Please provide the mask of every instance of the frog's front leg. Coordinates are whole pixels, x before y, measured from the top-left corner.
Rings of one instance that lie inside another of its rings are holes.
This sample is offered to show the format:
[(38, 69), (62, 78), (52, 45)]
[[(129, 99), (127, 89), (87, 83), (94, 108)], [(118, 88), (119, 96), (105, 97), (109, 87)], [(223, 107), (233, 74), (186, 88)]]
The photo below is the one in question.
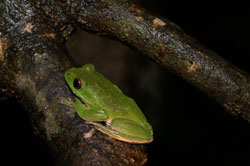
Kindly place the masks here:
[(86, 106), (77, 98), (75, 98), (76, 102), (76, 103), (71, 102), (66, 100), (65, 99), (64, 104), (69, 106), (73, 108), (82, 119), (90, 121), (104, 121), (108, 119), (108, 115), (106, 114), (104, 110), (94, 106)]

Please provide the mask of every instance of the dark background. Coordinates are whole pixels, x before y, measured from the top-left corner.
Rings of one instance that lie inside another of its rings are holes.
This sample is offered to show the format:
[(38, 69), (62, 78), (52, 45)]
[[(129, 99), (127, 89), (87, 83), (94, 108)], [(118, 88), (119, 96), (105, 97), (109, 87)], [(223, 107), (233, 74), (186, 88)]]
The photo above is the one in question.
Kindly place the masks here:
[[(204, 165), (220, 164), (221, 165), (250, 165), (250, 125), (243, 120), (233, 117), (227, 113), (217, 103), (173, 73), (161, 68), (146, 58), (136, 54), (120, 43), (78, 31), (68, 42), (67, 45), (69, 52), (77, 61), (79, 66), (86, 63), (93, 63), (98, 71), (102, 73), (116, 84), (128, 95), (134, 98), (152, 125), (154, 130), (154, 142), (148, 145), (148, 166), (159, 165), (177, 165), (181, 163), (189, 164)], [(176, 1), (172, 2), (161, 0), (143, 0), (141, 5), (153, 13), (169, 19), (177, 24), (188, 34), (194, 37), (206, 46), (216, 52), (235, 65), (250, 73), (249, 57), (250, 53), (250, 8), (248, 4), (238, 4), (232, 1), (222, 4), (218, 4), (218, 2), (188, 2)], [(1, 96), (0, 101), (1, 106), (2, 146), (2, 156), (6, 165), (54, 165), (53, 159), (49, 154), (47, 146), (33, 134), (29, 119), (25, 111), (13, 100), (8, 100)]]

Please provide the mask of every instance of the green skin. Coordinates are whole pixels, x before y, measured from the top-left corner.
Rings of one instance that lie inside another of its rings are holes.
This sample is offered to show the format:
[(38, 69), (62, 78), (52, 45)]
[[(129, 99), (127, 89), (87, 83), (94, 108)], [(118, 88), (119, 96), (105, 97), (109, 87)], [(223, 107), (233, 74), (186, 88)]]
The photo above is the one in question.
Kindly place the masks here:
[[(86, 123), (94, 125), (96, 129), (116, 139), (127, 142), (141, 144), (148, 143), (152, 142), (153, 138), (153, 131), (151, 125), (147, 121), (144, 115), (139, 108), (133, 99), (124, 95), (120, 89), (116, 85), (112, 83), (102, 75), (96, 71), (94, 65), (90, 64), (87, 64), (80, 68), (74, 68), (68, 69), (65, 73), (65, 79), (72, 91), (76, 96), (76, 103), (68, 101), (64, 101), (64, 104), (74, 108), (77, 113), (82, 119), (86, 120)], [(106, 125), (101, 124), (100, 122), (105, 122)]]

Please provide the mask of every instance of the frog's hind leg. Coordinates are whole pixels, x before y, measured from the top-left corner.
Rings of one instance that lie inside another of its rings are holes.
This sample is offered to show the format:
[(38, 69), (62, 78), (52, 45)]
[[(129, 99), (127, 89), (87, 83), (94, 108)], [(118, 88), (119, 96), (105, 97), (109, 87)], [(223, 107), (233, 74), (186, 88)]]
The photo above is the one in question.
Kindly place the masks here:
[(100, 123), (94, 122), (89, 122), (89, 123), (94, 125), (96, 129), (116, 139), (127, 142), (131, 143), (140, 144), (148, 143), (152, 142), (152, 135), (135, 122), (130, 120), (124, 119), (115, 119), (111, 122), (110, 126), (105, 126)]
[(119, 118), (112, 120), (111, 124), (110, 125), (112, 129), (118, 131), (123, 135), (125, 136), (123, 137), (130, 140), (126, 142), (137, 143), (147, 143), (152, 142), (153, 138), (153, 134), (150, 129), (148, 129), (139, 123), (135, 121), (127, 119)]

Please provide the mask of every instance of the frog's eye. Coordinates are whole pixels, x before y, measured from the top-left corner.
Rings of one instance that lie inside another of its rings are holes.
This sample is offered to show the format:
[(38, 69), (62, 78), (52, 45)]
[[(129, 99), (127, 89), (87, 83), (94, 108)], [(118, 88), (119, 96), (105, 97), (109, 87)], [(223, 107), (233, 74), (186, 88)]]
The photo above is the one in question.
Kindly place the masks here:
[(76, 78), (73, 83), (73, 86), (77, 89), (81, 89), (82, 85), (82, 80), (81, 82), (80, 78)]

